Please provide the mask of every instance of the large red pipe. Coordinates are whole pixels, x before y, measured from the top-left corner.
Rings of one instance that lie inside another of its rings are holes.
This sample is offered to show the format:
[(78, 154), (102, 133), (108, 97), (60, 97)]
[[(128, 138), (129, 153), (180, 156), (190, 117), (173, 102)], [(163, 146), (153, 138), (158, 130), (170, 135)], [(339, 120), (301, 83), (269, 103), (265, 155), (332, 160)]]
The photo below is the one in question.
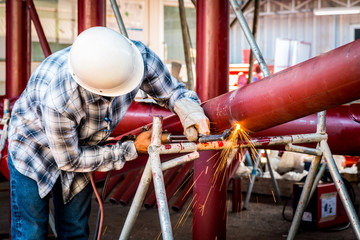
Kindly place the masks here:
[(233, 92), (228, 93), (205, 103), (203, 106), (213, 125), (218, 130), (222, 130), (230, 127), (239, 122), (243, 128), (251, 132), (255, 132), (287, 122), (319, 111), (324, 110), (359, 99), (360, 95), (360, 41), (358, 40), (280, 72), (270, 76), (261, 81), (246, 86)]
[(134, 101), (130, 106), (125, 116), (120, 123), (113, 132), (111, 136), (118, 136), (128, 132), (133, 129), (139, 128), (148, 124), (152, 122), (153, 116), (157, 115), (161, 115), (165, 117), (169, 116), (173, 114), (171, 111), (159, 106), (159, 105), (152, 103), (136, 102)]
[[(227, 0), (215, 0), (211, 1), (203, 0), (197, 0), (196, 23), (196, 47), (197, 51), (196, 78), (196, 90), (201, 100), (204, 101), (228, 92), (229, 80), (229, 18), (224, 16), (229, 16), (229, 5)], [(226, 239), (226, 187), (221, 187), (221, 177), (214, 179), (218, 157), (212, 157), (218, 152), (214, 151), (200, 152), (200, 158), (194, 162), (194, 177), (195, 181), (193, 190), (194, 194), (193, 219), (193, 232), (192, 236), (194, 240), (211, 239)], [(220, 172), (219, 175), (225, 174)]]
[(13, 0), (9, 1), (6, 1), (6, 97), (9, 98), (18, 97), (25, 88), (31, 72), (31, 34), (30, 15), (26, 8), (26, 3), (21, 0)]
[(91, 27), (98, 26), (105, 26), (106, 24), (106, 1), (104, 0), (78, 0), (78, 34), (79, 34), (86, 29)]

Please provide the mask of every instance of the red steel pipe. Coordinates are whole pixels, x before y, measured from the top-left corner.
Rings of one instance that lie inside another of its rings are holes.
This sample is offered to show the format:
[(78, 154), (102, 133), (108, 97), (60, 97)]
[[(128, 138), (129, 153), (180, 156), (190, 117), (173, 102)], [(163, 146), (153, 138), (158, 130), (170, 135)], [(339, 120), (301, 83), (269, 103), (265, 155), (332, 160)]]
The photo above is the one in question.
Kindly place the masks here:
[(107, 185), (106, 186), (106, 187), (104, 194), (103, 199), (104, 201), (107, 197), (116, 186), (123, 178), (123, 175), (114, 175), (116, 176), (111, 176), (109, 181)]
[(121, 197), (119, 201), (119, 203), (125, 206), (126, 205), (127, 205), (135, 194), (140, 181), (142, 176), (143, 170), (139, 171), (138, 171), (137, 175), (134, 181), (129, 185), (128, 185), (127, 189)]
[(91, 27), (98, 26), (106, 26), (106, 1), (104, 0), (78, 0), (78, 34), (79, 34), (86, 29)]
[(175, 202), (172, 207), (173, 210), (178, 212), (179, 211), (180, 211), (185, 203), (192, 193), (193, 181), (193, 176), (191, 176), (191, 177), (187, 183), (186, 184), (184, 188), (181, 192), (179, 196)]
[[(229, 17), (229, 0), (215, 0), (211, 1), (203, 0), (197, 0), (196, 23), (196, 47), (197, 51), (196, 78), (196, 90), (201, 100), (204, 101), (228, 92), (229, 80)], [(223, 218), (225, 212), (226, 216), (226, 188), (221, 186), (221, 182), (220, 178), (214, 181), (215, 167), (218, 157), (212, 157), (217, 151), (209, 151), (200, 153), (200, 158), (194, 162), (194, 179), (196, 179), (194, 186), (194, 201), (193, 214), (193, 232), (192, 236), (194, 240), (207, 239), (226, 239), (226, 218)], [(218, 174), (225, 174), (223, 172)]]
[(251, 132), (256, 132), (262, 130), (327, 109), (356, 100), (360, 98), (360, 41), (358, 40), (297, 65), (239, 89), (235, 91), (223, 95), (206, 102), (203, 106), (213, 125), (218, 130), (226, 129), (239, 122), (243, 128)]
[(201, 100), (204, 101), (218, 96), (229, 91), (229, 87), (229, 21), (227, 16), (229, 16), (228, 1), (224, 0), (216, 0), (210, 1), (202, 0), (198, 0), (196, 16), (196, 45), (197, 53), (196, 76), (197, 76), (196, 91), (200, 97)]
[(188, 176), (189, 172), (192, 170), (193, 166), (193, 162), (188, 162), (183, 166), (174, 180), (168, 185), (167, 186), (166, 191), (168, 202), (172, 198), (179, 188), (184, 181)]
[(136, 177), (138, 173), (138, 171), (136, 170), (128, 173), (124, 179), (120, 184), (115, 190), (111, 197), (110, 197), (109, 201), (114, 204), (118, 204), (120, 200), (121, 197), (124, 193), (128, 187), (134, 180)]
[(40, 44), (43, 51), (45, 57), (49, 57), (47, 56), (51, 55), (51, 51), (50, 47), (43, 30), (41, 23), (34, 4), (33, 0), (26, 0), (26, 3), (30, 13), (31, 18), (34, 24), (35, 28), (36, 29)]
[(31, 73), (31, 25), (29, 12), (27, 11), (25, 2), (21, 0), (13, 0), (9, 1), (6, 1), (6, 97), (9, 98), (18, 97), (25, 88)]
[(134, 101), (130, 106), (126, 114), (120, 123), (111, 135), (112, 136), (118, 136), (123, 134), (129, 132), (129, 130), (139, 128), (148, 124), (152, 122), (153, 116), (160, 115), (166, 117), (174, 114), (169, 110), (159, 106), (159, 105), (153, 103), (149, 103), (139, 102)]

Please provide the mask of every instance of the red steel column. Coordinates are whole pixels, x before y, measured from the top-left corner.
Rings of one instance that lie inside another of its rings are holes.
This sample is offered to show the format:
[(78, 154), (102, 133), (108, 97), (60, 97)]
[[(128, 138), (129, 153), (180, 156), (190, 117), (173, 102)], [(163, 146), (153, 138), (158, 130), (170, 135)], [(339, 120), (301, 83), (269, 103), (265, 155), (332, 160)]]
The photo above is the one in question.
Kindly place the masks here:
[(196, 19), (197, 23), (196, 28), (196, 48), (197, 52), (196, 77), (196, 91), (202, 101), (204, 101), (218, 96), (229, 91), (229, 23), (228, 15), (229, 13), (228, 6), (228, 1), (224, 0), (216, 0), (212, 1), (200, 0), (197, 2), (196, 15)]
[[(229, 78), (229, 8), (227, 0), (215, 0), (211, 1), (201, 0), (197, 0), (197, 27), (197, 39), (196, 44), (197, 54), (196, 75), (197, 77), (196, 90), (201, 100), (204, 101), (228, 92)], [(218, 152), (214, 151), (200, 152), (200, 158), (194, 162), (194, 195), (193, 218), (193, 240), (220, 239), (226, 239), (226, 194), (227, 182), (221, 186), (221, 175), (226, 173), (224, 171), (216, 173), (216, 164), (218, 157), (212, 157)], [(216, 174), (218, 178), (214, 178)]]
[(91, 27), (98, 26), (106, 26), (106, 1), (104, 0), (78, 0), (78, 34), (79, 34), (86, 29)]
[(11, 98), (19, 96), (25, 88), (31, 73), (31, 34), (30, 15), (26, 8), (26, 3), (21, 0), (13, 0), (9, 1), (6, 1), (6, 97)]

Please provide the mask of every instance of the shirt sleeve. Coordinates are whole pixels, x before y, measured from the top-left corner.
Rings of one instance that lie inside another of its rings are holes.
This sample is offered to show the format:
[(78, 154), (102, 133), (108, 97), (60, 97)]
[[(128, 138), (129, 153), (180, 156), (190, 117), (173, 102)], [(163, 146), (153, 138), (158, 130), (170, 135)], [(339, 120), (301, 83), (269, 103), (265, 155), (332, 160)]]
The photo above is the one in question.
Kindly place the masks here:
[[(152, 97), (160, 105), (169, 109), (174, 112), (174, 103), (178, 100), (184, 98), (188, 98), (200, 104), (199, 96), (193, 91), (188, 90), (183, 83), (180, 82), (171, 75), (169, 71), (165, 65), (157, 55), (151, 50), (142, 44), (142, 48), (141, 52), (144, 59), (144, 80), (141, 86), (141, 89)], [(137, 42), (136, 44), (137, 46), (141, 43)]]
[(70, 118), (48, 107), (44, 107), (43, 112), (43, 117), (46, 135), (49, 141), (49, 146), (53, 156), (58, 166), (58, 168), (64, 171), (82, 172), (99, 171), (107, 171), (115, 169), (121, 169), (126, 161), (137, 158), (137, 154), (135, 146), (132, 141), (120, 142), (114, 145), (97, 146), (80, 146), (78, 136), (76, 122)]

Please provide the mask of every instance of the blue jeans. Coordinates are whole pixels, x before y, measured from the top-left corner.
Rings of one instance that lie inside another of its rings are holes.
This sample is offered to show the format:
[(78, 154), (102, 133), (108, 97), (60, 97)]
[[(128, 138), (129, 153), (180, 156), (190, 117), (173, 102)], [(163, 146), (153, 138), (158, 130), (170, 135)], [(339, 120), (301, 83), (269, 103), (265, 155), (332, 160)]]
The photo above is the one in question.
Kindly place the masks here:
[(49, 203), (50, 197), (52, 197), (55, 211), (55, 223), (58, 239), (89, 239), (89, 230), (88, 221), (90, 213), (91, 203), (91, 198), (93, 191), (90, 183), (66, 205), (63, 202), (60, 176), (52, 190), (52, 194), (40, 199), (38, 192), (37, 182), (21, 174), (15, 168), (9, 153), (8, 162), (10, 173), (11, 203), (11, 233), (12, 239), (32, 239), (37, 240), (46, 238), (48, 234), (49, 222)]

